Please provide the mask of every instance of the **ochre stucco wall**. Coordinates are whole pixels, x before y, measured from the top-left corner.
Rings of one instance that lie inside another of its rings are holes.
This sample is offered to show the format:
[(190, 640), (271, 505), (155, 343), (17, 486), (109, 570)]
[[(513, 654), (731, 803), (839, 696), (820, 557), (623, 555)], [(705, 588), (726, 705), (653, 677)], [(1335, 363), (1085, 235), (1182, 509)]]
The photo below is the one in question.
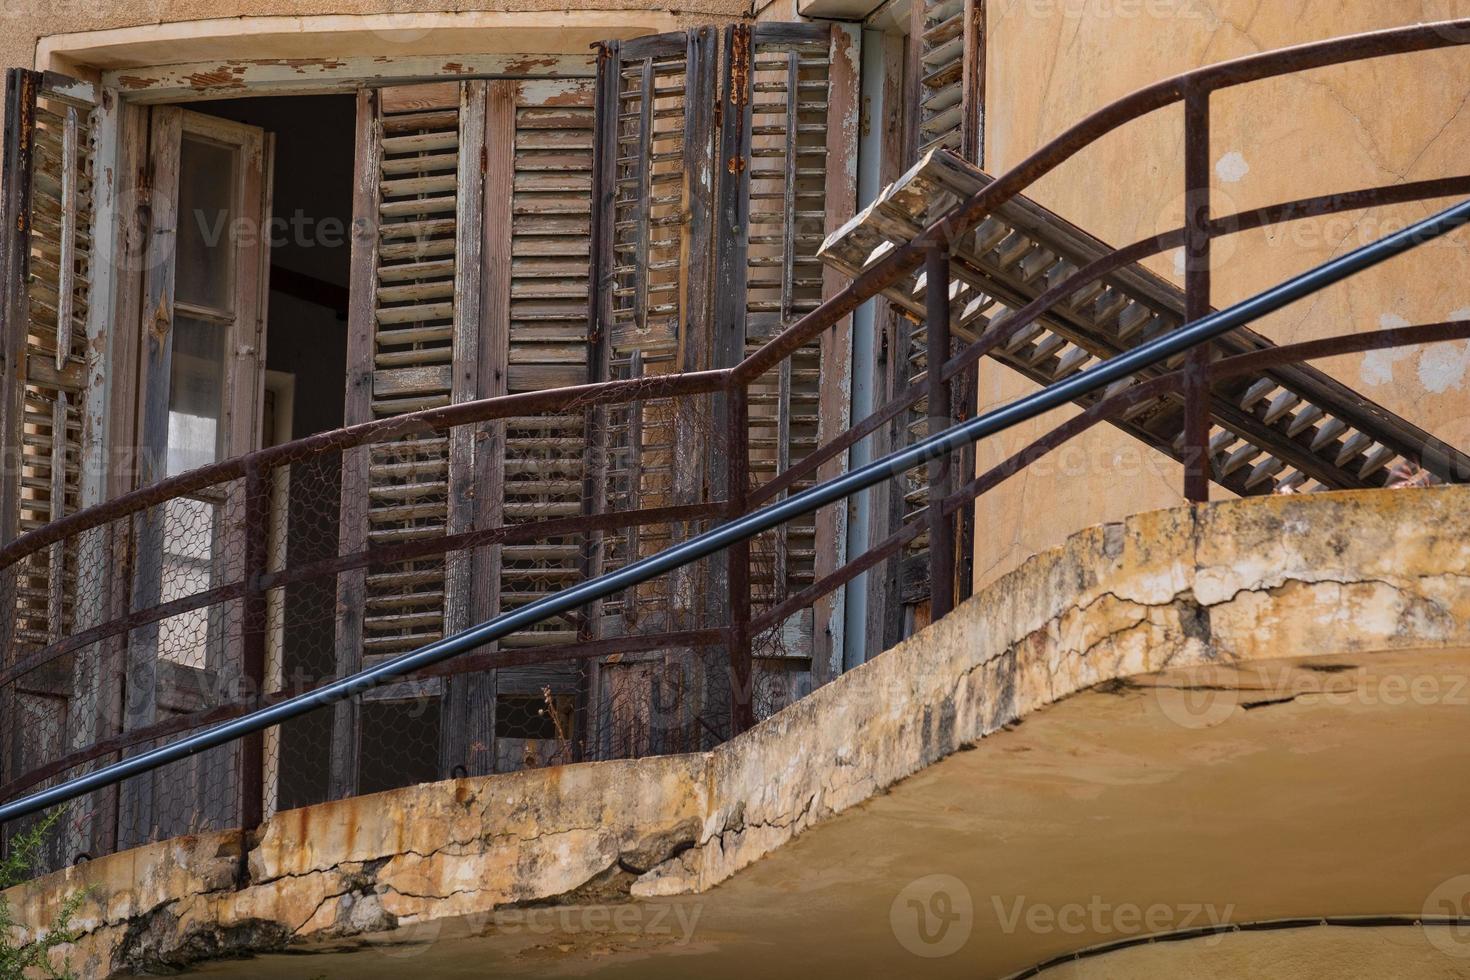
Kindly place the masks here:
[[(1384, 0), (1350, 3), (1327, 0), (990, 0), (985, 169), (1000, 174), (1087, 114), (1154, 81), (1204, 65), (1284, 46), (1420, 22), (1470, 16), (1468, 0)], [(1214, 213), (1232, 213), (1282, 201), (1390, 183), (1464, 174), (1470, 142), (1470, 52), (1470, 47), (1326, 69), (1219, 93), (1213, 98)], [(1179, 467), (1104, 425), (985, 497), (978, 506), (976, 582), (981, 585), (1083, 526), (1180, 501)], [(1124, 245), (1183, 225), (1182, 109), (1172, 106), (1104, 139), (1032, 189), (1035, 199), (1114, 245)], [(1351, 281), (1256, 326), (1279, 343), (1396, 325), (1470, 317), (1470, 234), (1462, 230), (1451, 238)], [(1302, 222), (1281, 231), (1250, 233), (1217, 244), (1215, 302), (1222, 307), (1449, 205), (1444, 201)], [(1462, 449), (1470, 439), (1470, 344), (1457, 342), (1391, 356), (1393, 352), (1316, 362), (1319, 367)], [(989, 363), (982, 371), (980, 407), (993, 407), (1032, 389), (1017, 376)], [(978, 460), (983, 468), (1010, 454), (1065, 416), (1056, 415), (983, 445)], [(1180, 282), (1182, 256), (1165, 255), (1152, 267)]]

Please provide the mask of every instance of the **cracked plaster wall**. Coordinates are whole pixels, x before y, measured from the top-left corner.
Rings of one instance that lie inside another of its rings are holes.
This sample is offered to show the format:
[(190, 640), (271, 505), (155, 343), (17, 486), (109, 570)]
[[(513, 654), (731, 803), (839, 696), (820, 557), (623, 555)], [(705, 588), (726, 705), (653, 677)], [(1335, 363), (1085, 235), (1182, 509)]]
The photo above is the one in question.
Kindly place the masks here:
[[(1285, 46), (1391, 27), (1470, 16), (1470, 0), (1378, 0), (1372, 3), (1298, 0), (988, 0), (986, 169), (998, 175), (1087, 114), (1152, 82), (1194, 68)], [(1463, 174), (1470, 149), (1470, 47), (1324, 69), (1217, 93), (1212, 100), (1213, 209), (1219, 215), (1331, 192)], [(981, 499), (977, 509), (976, 586), (983, 585), (1079, 528), (1182, 502), (1180, 467), (1110, 427), (1101, 425)], [(1114, 245), (1123, 246), (1184, 224), (1182, 110), (1172, 106), (1112, 134), (1036, 185), (1035, 199)], [(1448, 238), (1287, 309), (1256, 327), (1280, 344), (1395, 325), (1470, 318), (1470, 230)], [(1215, 305), (1226, 306), (1449, 205), (1442, 201), (1309, 220), (1215, 242)], [(1470, 341), (1316, 361), (1315, 365), (1455, 446), (1470, 446)], [(1004, 459), (1071, 414), (1070, 408), (982, 443), (977, 461), (982, 470)], [(1017, 375), (989, 365), (980, 374), (980, 408), (996, 407), (1034, 389)], [(1180, 256), (1167, 254), (1150, 264), (1155, 271), (1182, 283)]]
[(276, 948), (478, 915), (516, 904), (595, 902), (614, 897), (677, 894), (710, 888), (812, 825), (869, 798), (914, 772), (1053, 701), (1098, 683), (1176, 666), (1470, 646), (1470, 487), (1265, 498), (1149, 513), (1074, 534), (1064, 546), (1035, 557), (935, 625), (711, 753), (580, 765), (430, 784), (278, 814), (251, 843), (243, 869), (236, 833), (181, 838), (90, 862), (11, 892), (21, 922), (44, 922), (64, 894), (83, 886), (94, 889), (78, 920), (88, 933), (73, 953), (89, 976), (129, 967), (163, 968), (235, 950)]

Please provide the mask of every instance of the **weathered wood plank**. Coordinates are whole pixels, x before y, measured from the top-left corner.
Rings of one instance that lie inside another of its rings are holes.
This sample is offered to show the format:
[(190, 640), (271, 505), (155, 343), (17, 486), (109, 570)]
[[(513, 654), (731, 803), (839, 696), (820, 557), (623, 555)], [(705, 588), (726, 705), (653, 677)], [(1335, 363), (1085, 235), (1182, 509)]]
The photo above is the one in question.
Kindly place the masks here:
[[(148, 236), (140, 329), (144, 340), (139, 431), (141, 450), (137, 480), (140, 487), (158, 481), (165, 473), (168, 421), (168, 395), (173, 335), (174, 254), (177, 237), (178, 183), (183, 112), (173, 107), (158, 107), (151, 114), (148, 160), (154, 192)], [(124, 718), (124, 731), (151, 725), (158, 719), (157, 688), (159, 626), (155, 623), (131, 632), (128, 644), (128, 689)], [(165, 513), (160, 506), (139, 514), (133, 523), (137, 552), (131, 601), (133, 611), (153, 607), (160, 602)], [(154, 775), (123, 783), (119, 803), (119, 846), (132, 847), (149, 840), (159, 818), (154, 802)]]
[[(833, 24), (828, 59), (828, 109), (826, 118), (827, 176), (825, 183), (824, 234), (832, 234), (856, 211), (858, 138), (861, 102), (860, 87), (861, 33), (849, 25)], [(821, 336), (817, 445), (824, 444), (848, 428), (851, 420), (852, 320), (849, 314)], [(842, 672), (844, 587), (816, 602), (813, 611), (813, 682), (821, 685)], [(847, 507), (837, 506), (818, 511), (815, 522), (813, 575), (817, 580), (836, 570), (846, 559)], [(822, 300), (828, 300), (844, 286), (844, 277), (834, 269), (824, 268), (822, 275)], [(840, 455), (817, 470), (816, 480), (832, 479), (847, 467)]]
[(986, 8), (987, 0), (964, 0), (963, 44), (964, 48), (962, 109), (961, 156), (978, 166), (984, 167), (985, 130), (984, 125), (987, 59)]
[[(353, 192), (353, 214), (344, 421), (349, 424), (371, 420), (375, 311), (374, 284), (379, 258), (378, 186), (381, 179), (381, 135), (377, 92), (366, 89), (358, 91)], [(358, 553), (366, 547), (370, 451), (365, 447), (343, 453), (339, 521), (339, 554)], [(343, 572), (337, 582), (336, 675), (345, 677), (361, 668), (364, 633), (363, 619), (366, 596), (366, 569)], [(329, 770), (329, 796), (334, 799), (356, 795), (359, 777), (360, 745), (360, 709), (354, 698), (334, 705)]]
[[(37, 80), (35, 74), (21, 69), (9, 69), (6, 74), (3, 174), (0, 178), (0, 270), (4, 276), (0, 301), (0, 357), (3, 361), (3, 382), (0, 386), (0, 434), (6, 459), (18, 458), (22, 446), (24, 357), (29, 316), (26, 284), (28, 280), (32, 153)], [(15, 777), (26, 767), (22, 752), (19, 704), (15, 691), (0, 687), (0, 781)], [(4, 643), (0, 663), (10, 662), (20, 655), (16, 625), (17, 603), (16, 570), (6, 570), (0, 587), (0, 643)], [(19, 479), (6, 479), (0, 487), (0, 538), (8, 542), (19, 533), (21, 487)]]
[[(499, 216), (488, 213), (491, 197), (504, 194), (494, 178), (492, 156), (504, 146), (503, 120), (506, 82), (473, 81), (460, 84), (457, 188), (452, 401), (470, 401), (487, 395), (486, 369), (494, 370), (488, 335), (491, 329), (482, 300), (486, 283), (506, 261), (486, 248), (488, 228)], [(441, 776), (489, 774), (494, 767), (494, 676), (486, 671), (446, 678), (441, 723)], [(484, 479), (487, 455), (477, 427), (459, 426), (450, 431), (447, 533), (454, 534), (498, 524), (498, 520), (486, 521), (487, 513), (494, 510), (499, 482)], [(446, 555), (443, 625), (446, 634), (462, 630), (485, 618), (485, 584), (478, 573), (494, 572), (482, 549)]]
[(102, 73), (102, 87), (127, 91), (129, 100), (142, 104), (175, 103), (206, 99), (240, 97), (245, 89), (252, 93), (289, 94), (354, 93), (365, 85), (400, 85), (417, 79), (427, 83), (443, 78), (447, 70), (463, 76), (591, 77), (595, 70), (594, 56), (584, 53), (508, 54), (490, 53), (458, 55), (450, 59), (442, 55), (399, 55), (383, 54), (324, 59), (306, 63), (292, 59), (233, 59), (191, 62), (144, 68), (109, 69)]
[[(887, 187), (902, 174), (908, 159), (909, 114), (906, 109), (912, 102), (903, 96), (912, 82), (902, 69), (907, 60), (902, 39), (885, 35), (883, 56), (884, 70), (883, 112), (880, 148), (880, 187)], [(869, 574), (864, 659), (868, 659), (889, 648), (899, 637), (901, 605), (898, 598), (899, 560), (889, 560)], [(907, 375), (897, 373), (899, 359), (896, 354), (907, 342), (906, 329), (902, 340), (898, 335), (904, 319), (883, 294), (874, 299), (875, 350), (878, 354), (873, 369), (874, 404), (883, 405), (896, 396)], [(902, 493), (898, 480), (889, 480), (870, 490), (869, 517), (869, 542), (882, 541), (896, 530)], [(899, 446), (897, 418), (873, 433), (871, 455), (874, 459)]]
[[(379, 99), (380, 111), (385, 115), (401, 113), (451, 109), (462, 109), (462, 83), (456, 80), (443, 82), (396, 86), (386, 86), (380, 89)], [(464, 118), (461, 111), (460, 120)]]
[(372, 389), (375, 396), (387, 398), (418, 394), (444, 392), (452, 386), (453, 368), (449, 363), (436, 365), (373, 371)]

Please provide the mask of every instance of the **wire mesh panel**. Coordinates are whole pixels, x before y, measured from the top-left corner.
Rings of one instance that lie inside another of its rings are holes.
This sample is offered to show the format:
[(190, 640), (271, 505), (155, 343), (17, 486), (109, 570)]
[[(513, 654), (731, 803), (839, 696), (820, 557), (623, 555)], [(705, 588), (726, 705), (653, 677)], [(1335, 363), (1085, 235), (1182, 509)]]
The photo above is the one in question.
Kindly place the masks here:
[[(242, 480), (211, 485), (150, 507), (134, 516), (132, 531), (135, 544), (129, 609), (148, 620), (127, 633), (123, 732), (139, 732), (184, 717), (205, 713), (238, 700), (243, 679), (241, 602), (247, 537)], [(239, 815), (236, 794), (238, 745), (205, 752), (168, 772), (138, 777), (122, 786), (117, 836), (122, 847), (176, 835), (237, 825)], [(151, 738), (127, 749), (124, 756), (153, 746)]]
[[(304, 690), (336, 675), (337, 588), (341, 576), (329, 570), (309, 574), (315, 568), (329, 568), (339, 553), (342, 453), (331, 451), (299, 458), (276, 470), (271, 481), (272, 499), (269, 568), (271, 575), (292, 576), (281, 585), (267, 590), (268, 632), (264, 686), (267, 692)], [(330, 766), (332, 729), (330, 713), (318, 712), (294, 720), (267, 734), (264, 757), (265, 812), (319, 803), (329, 798), (328, 775)]]

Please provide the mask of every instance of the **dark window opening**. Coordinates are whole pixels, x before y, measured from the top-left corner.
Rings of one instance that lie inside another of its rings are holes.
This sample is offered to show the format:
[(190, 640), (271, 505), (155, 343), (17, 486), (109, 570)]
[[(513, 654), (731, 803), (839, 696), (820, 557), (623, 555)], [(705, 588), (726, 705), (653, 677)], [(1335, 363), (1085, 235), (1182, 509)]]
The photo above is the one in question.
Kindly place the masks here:
[[(270, 222), (259, 233), (268, 236), (270, 258), (265, 393), (261, 443), (269, 445), (341, 427), (344, 417), (356, 100), (349, 95), (254, 98), (193, 103), (187, 109), (260, 127), (274, 136)], [(278, 613), (283, 662), (280, 680), (287, 685), (316, 683), (335, 674), (335, 582), (329, 577), (289, 585)], [(325, 456), (292, 466), (285, 506), (285, 564), (294, 566), (337, 554), (341, 457)], [(280, 740), (277, 809), (288, 809), (326, 800), (332, 712), (315, 712), (283, 726)], [(406, 734), (407, 743), (377, 767), (364, 753), (363, 767), (386, 776), (412, 770), (413, 778), (399, 779), (393, 785), (434, 777), (436, 761), (423, 768), (416, 729), (430, 727), (429, 741), (437, 739), (437, 726), (419, 718)], [(365, 771), (362, 789), (387, 787)]]

